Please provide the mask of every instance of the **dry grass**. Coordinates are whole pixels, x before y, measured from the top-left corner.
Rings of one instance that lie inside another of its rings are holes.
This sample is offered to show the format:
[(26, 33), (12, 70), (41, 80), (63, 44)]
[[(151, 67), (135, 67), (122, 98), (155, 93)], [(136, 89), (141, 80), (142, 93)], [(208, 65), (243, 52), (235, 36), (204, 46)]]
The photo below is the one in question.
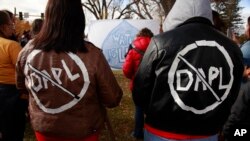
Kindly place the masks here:
[[(133, 129), (134, 125), (134, 117), (133, 119), (134, 108), (132, 100), (131, 94), (128, 88), (129, 82), (129, 80), (124, 77), (122, 73), (122, 71), (114, 71), (115, 76), (124, 93), (120, 106), (116, 107), (118, 108), (108, 109), (109, 118), (111, 122), (116, 138), (117, 141), (136, 141), (130, 135)], [(34, 133), (31, 129), (29, 124), (28, 123), (27, 128), (27, 129), (25, 133), (25, 137), (24, 141), (35, 141)], [(104, 129), (101, 135), (100, 140), (101, 141), (111, 141), (110, 134), (109, 136), (109, 131), (106, 129)]]

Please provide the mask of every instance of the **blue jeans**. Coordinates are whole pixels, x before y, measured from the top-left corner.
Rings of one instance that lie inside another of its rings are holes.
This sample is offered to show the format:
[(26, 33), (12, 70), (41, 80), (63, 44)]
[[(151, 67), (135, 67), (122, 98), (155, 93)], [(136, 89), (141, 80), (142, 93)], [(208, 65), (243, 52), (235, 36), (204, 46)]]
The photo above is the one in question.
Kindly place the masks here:
[(144, 134), (143, 127), (144, 129), (144, 115), (143, 111), (141, 107), (135, 106), (135, 118), (134, 116), (135, 120), (135, 126), (133, 136), (136, 137), (142, 138)]
[(145, 129), (144, 132), (144, 141), (218, 141), (218, 136), (217, 134), (215, 135), (210, 136), (210, 137), (199, 139), (188, 139), (180, 140), (168, 139), (160, 137), (149, 132)]

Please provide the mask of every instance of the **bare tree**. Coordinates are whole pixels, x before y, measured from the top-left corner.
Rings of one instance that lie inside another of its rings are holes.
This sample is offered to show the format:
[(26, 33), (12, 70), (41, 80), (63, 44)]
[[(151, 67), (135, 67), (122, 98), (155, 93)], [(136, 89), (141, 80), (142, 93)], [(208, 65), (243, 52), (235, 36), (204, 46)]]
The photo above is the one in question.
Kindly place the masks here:
[(160, 0), (160, 2), (163, 8), (165, 15), (166, 16), (169, 12), (174, 4), (176, 0)]
[(88, 10), (89, 12), (93, 14), (96, 19), (116, 19), (127, 18), (132, 19), (130, 18), (149, 19), (153, 19), (164, 16), (163, 8), (162, 8), (160, 0), (132, 0), (128, 1), (120, 0), (85, 0), (82, 4), (82, 6)]
[[(131, 19), (131, 18), (150, 19), (155, 19), (161, 17), (160, 20), (168, 14), (174, 4), (176, 0), (83, 0), (82, 6), (88, 10), (89, 12), (93, 14), (96, 19), (117, 19), (126, 18)], [(212, 2), (219, 4), (226, 1), (228, 0), (210, 0), (212, 4)]]
[(163, 10), (159, 0), (136, 0), (136, 3), (132, 5), (131, 4), (130, 11), (132, 15), (133, 13), (135, 17), (142, 19), (155, 19), (162, 16), (163, 14)]
[(86, 2), (82, 3), (82, 6), (86, 8), (88, 10), (94, 15), (96, 19), (105, 19), (105, 18), (107, 14), (108, 13), (104, 13), (108, 10), (104, 8), (107, 8), (106, 1), (107, 0), (102, 0), (102, 4), (99, 0), (87, 0)]
[(240, 12), (242, 8), (242, 7), (239, 6), (240, 0), (223, 0), (215, 2), (213, 4), (214, 9), (219, 13), (222, 19), (225, 24), (226, 28), (233, 28), (234, 30), (234, 32), (239, 32), (237, 31), (241, 29), (239, 29), (243, 23), (242, 20), (242, 16), (241, 18)]
[(219, 2), (227, 1), (225, 0), (210, 0), (212, 4), (212, 2), (220, 3)]
[(130, 6), (136, 3), (136, 1), (128, 3), (125, 6), (124, 1), (125, 0), (86, 0), (82, 2), (82, 6), (88, 10), (89, 12), (93, 14), (96, 19), (114, 19), (115, 17), (120, 18), (124, 16), (131, 11), (129, 11)]
[[(174, 4), (176, 0), (160, 0), (160, 2), (164, 10), (166, 16), (168, 14)], [(227, 1), (228, 0), (210, 0), (211, 4), (212, 3), (214, 2), (218, 4), (219, 3)]]

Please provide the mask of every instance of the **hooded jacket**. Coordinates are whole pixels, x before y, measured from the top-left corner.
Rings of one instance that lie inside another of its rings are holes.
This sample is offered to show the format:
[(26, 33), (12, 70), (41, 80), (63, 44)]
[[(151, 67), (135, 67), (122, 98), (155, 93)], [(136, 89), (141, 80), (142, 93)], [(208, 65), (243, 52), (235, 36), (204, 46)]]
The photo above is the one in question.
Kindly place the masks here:
[[(128, 53), (125, 59), (125, 61), (123, 65), (123, 72), (126, 77), (130, 79), (131, 79), (130, 84), (130, 89), (132, 92), (133, 86), (133, 81), (135, 74), (137, 71), (143, 56), (139, 52), (134, 49), (131, 49)], [(151, 39), (150, 37), (146, 37), (138, 36), (140, 37), (136, 37), (132, 44), (133, 44), (134, 48), (135, 48), (140, 51), (144, 53), (146, 50), (148, 46)]]
[(84, 44), (88, 51), (89, 52), (66, 53), (57, 53), (54, 51), (45, 52), (33, 49), (34, 46), (29, 42), (19, 55), (17, 65), (17, 88), (24, 92), (27, 88), (29, 95), (29, 110), (32, 127), (37, 132), (54, 137), (73, 138), (83, 138), (97, 132), (102, 128), (106, 118), (106, 111), (105, 107), (111, 108), (118, 105), (122, 96), (122, 91), (117, 82), (105, 58), (100, 49), (88, 42)]
[(171, 30), (175, 28), (179, 25), (183, 23), (185, 21), (193, 17), (203, 17), (209, 19), (212, 23), (212, 13), (210, 5), (210, 2), (207, 0), (191, 0), (187, 1), (183, 0), (176, 0), (176, 1), (173, 7), (167, 16), (165, 20), (163, 25), (163, 29), (165, 32)]
[(134, 80), (133, 98), (136, 105), (143, 107), (146, 115), (145, 123), (156, 129), (179, 134), (194, 135), (214, 135), (221, 129), (230, 111), (230, 109), (237, 96), (239, 89), (243, 71), (242, 54), (239, 48), (236, 44), (214, 28), (211, 21), (211, 8), (208, 0), (177, 0), (166, 19), (165, 24), (165, 32), (152, 38)]

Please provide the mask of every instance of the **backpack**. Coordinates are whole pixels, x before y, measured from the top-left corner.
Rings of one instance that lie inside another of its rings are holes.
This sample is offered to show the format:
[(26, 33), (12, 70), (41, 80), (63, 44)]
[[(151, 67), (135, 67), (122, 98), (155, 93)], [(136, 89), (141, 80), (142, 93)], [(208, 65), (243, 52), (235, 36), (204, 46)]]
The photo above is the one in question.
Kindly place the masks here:
[[(136, 48), (133, 44), (130, 44), (128, 50), (125, 54), (124, 56), (126, 59), (126, 57), (129, 52), (129, 51), (133, 49), (143, 57), (143, 56), (145, 52), (141, 50)], [(141, 59), (142, 59), (142, 58), (141, 57)]]

